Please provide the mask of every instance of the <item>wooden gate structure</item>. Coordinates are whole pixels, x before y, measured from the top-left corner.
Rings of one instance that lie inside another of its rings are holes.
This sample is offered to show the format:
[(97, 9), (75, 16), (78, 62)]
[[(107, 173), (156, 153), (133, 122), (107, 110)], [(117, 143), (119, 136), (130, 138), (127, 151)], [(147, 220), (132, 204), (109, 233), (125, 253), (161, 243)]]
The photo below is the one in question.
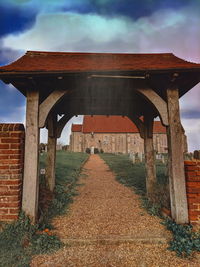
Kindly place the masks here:
[(50, 190), (54, 190), (55, 180), (55, 168), (56, 140), (61, 134), (62, 130), (67, 122), (72, 116), (80, 114), (87, 115), (115, 115), (128, 116), (137, 126), (141, 136), (144, 140), (146, 165), (146, 179), (147, 193), (150, 198), (156, 181), (152, 130), (154, 118), (159, 116), (163, 125), (167, 127), (169, 162), (169, 180), (172, 218), (178, 223), (188, 223), (188, 212), (186, 194), (184, 167), (184, 131), (180, 121), (179, 104), (179, 98), (197, 84), (200, 80), (200, 64), (186, 62), (170, 53), (160, 54), (125, 54), (48, 52), (28, 51), (25, 55), (9, 65), (0, 67), (0, 79), (7, 84), (11, 84), (27, 97), (24, 171), (22, 208), (34, 223), (37, 219), (39, 181), (38, 177), (39, 139), (40, 128), (46, 127), (48, 131), (47, 177)]

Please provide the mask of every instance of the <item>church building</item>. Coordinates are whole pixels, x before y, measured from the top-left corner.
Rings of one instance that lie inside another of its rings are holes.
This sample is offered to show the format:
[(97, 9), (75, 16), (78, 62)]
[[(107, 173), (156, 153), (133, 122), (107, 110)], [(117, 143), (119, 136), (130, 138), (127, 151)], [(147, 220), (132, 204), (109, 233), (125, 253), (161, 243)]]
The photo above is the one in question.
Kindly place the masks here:
[[(98, 149), (99, 152), (112, 153), (121, 153), (125, 154), (130, 153), (144, 153), (144, 140), (140, 137), (139, 132), (136, 126), (128, 117), (116, 116), (104, 116), (100, 115), (90, 116), (86, 115), (88, 116), (84, 116), (83, 124), (72, 124), (70, 140), (70, 151), (79, 152), (85, 152), (88, 148), (91, 150)], [(154, 121), (153, 133), (154, 147), (155, 151), (159, 153), (167, 153), (167, 143), (166, 128), (162, 126), (161, 121)]]

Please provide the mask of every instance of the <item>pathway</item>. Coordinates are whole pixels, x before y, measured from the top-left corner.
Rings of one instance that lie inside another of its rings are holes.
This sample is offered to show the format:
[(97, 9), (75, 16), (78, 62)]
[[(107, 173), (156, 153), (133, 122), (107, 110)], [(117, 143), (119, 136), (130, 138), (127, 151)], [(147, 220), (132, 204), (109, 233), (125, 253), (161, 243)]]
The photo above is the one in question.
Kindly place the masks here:
[(130, 189), (118, 183), (115, 179), (114, 175), (101, 158), (97, 155), (91, 155), (84, 167), (84, 174), (88, 175), (80, 181), (85, 184), (79, 187), (79, 194), (75, 199), (74, 203), (70, 206), (70, 211), (65, 215), (56, 217), (53, 222), (56, 228), (55, 232), (62, 239), (66, 246), (52, 255), (40, 255), (33, 258), (32, 267), (40, 266), (59, 267), (124, 267), (179, 266), (200, 266), (197, 260), (190, 261), (177, 258), (174, 253), (167, 250), (167, 241), (171, 236), (160, 223), (160, 219), (150, 215), (142, 208), (138, 195), (134, 194)]

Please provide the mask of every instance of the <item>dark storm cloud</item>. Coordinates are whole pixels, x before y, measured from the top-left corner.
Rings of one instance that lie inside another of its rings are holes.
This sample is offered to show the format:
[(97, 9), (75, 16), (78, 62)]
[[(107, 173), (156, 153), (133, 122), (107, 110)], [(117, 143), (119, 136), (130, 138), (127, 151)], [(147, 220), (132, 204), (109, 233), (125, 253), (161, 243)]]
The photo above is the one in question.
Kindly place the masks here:
[(25, 98), (20, 92), (10, 85), (9, 86), (0, 81), (0, 96), (3, 96), (1, 97), (0, 98), (0, 121), (3, 122), (12, 122), (23, 121), (24, 114), (23, 116), (24, 111), (25, 99)]
[[(77, 12), (84, 12), (82, 13), (90, 12), (94, 12), (98, 14), (111, 16), (112, 15), (121, 15), (130, 17), (136, 19), (145, 16), (150, 16), (156, 11), (160, 9), (170, 8), (174, 9), (178, 9), (183, 7), (188, 4), (188, 0), (147, 0), (140, 1), (126, 0), (109, 0), (105, 1), (99, 0), (89, 0), (91, 1), (86, 1), (87, 3), (85, 6), (84, 1), (78, 5), (77, 6), (73, 5), (70, 7), (72, 8)], [(199, 3), (195, 0), (189, 2), (189, 5), (193, 4), (195, 5)], [(65, 10), (65, 8), (62, 9)]]
[[(157, 10), (169, 8), (177, 10), (177, 9), (182, 8), (187, 5), (198, 7), (200, 5), (199, 0), (144, 0), (140, 1), (132, 0), (61, 0), (57, 1), (47, 0), (39, 1), (41, 0), (1, 0), (1, 5), (5, 7), (5, 10), (13, 10), (17, 9), (25, 14), (34, 10), (39, 13), (44, 12), (60, 12), (58, 11), (67, 12), (74, 12), (83, 14), (94, 13), (101, 15), (114, 16), (119, 15), (127, 16), (136, 19), (145, 16), (149, 16)], [(6, 15), (9, 16), (9, 14)]]
[(29, 10), (28, 13), (23, 11), (18, 7), (13, 7), (4, 6), (1, 2), (0, 5), (0, 37), (1, 37), (10, 33), (13, 33), (20, 32), (31, 27), (34, 24), (36, 16), (36, 12)]

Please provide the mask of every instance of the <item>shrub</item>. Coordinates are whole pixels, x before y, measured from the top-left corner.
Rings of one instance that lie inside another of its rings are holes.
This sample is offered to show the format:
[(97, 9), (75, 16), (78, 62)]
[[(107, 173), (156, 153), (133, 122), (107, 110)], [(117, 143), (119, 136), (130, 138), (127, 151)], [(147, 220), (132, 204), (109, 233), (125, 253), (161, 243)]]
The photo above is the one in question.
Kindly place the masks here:
[(86, 148), (86, 151), (85, 152), (89, 154), (90, 154), (91, 150), (90, 152), (90, 148)]
[(99, 152), (98, 148), (94, 148), (94, 154), (98, 154)]

